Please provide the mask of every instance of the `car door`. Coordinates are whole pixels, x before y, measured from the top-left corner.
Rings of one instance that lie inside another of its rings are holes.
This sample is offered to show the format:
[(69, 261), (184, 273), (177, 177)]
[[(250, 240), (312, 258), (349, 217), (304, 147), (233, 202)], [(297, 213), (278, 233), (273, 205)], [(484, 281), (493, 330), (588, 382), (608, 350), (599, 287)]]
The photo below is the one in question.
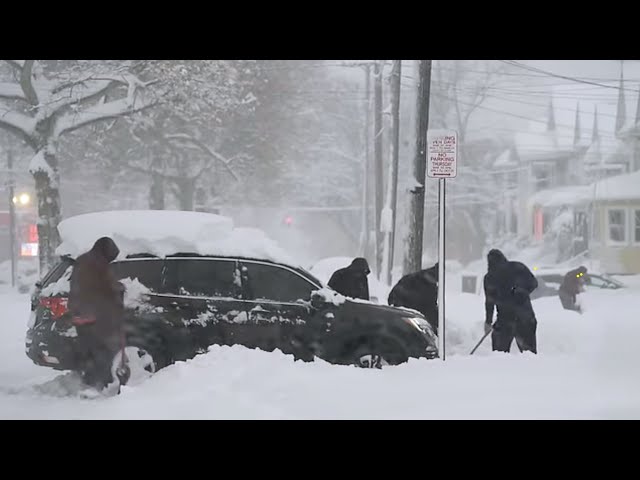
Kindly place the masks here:
[(164, 261), (160, 258), (149, 256), (141, 256), (137, 258), (129, 258), (112, 264), (111, 268), (115, 276), (126, 288), (124, 295), (125, 313), (125, 330), (128, 341), (141, 342), (147, 347), (162, 350), (154, 352), (162, 354), (162, 362), (168, 361), (171, 356), (170, 344), (166, 342), (172, 338), (172, 323), (167, 320), (166, 298), (162, 296)]
[(250, 341), (255, 346), (264, 350), (271, 351), (277, 348), (286, 353), (298, 353), (304, 349), (302, 344), (306, 325), (313, 317), (313, 310), (310, 305), (311, 293), (320, 288), (294, 270), (277, 264), (255, 261), (242, 261), (242, 267), (245, 274), (244, 288), (247, 299), (246, 305), (251, 328)]
[(239, 278), (238, 264), (235, 260), (204, 257), (189, 257), (178, 256), (165, 258), (165, 306), (170, 312), (169, 316), (176, 327), (180, 327), (181, 332), (175, 348), (179, 352), (176, 360), (190, 358), (195, 353), (204, 352), (211, 344), (230, 345), (237, 343), (232, 326), (235, 322), (245, 322), (247, 316), (242, 298), (242, 287)]

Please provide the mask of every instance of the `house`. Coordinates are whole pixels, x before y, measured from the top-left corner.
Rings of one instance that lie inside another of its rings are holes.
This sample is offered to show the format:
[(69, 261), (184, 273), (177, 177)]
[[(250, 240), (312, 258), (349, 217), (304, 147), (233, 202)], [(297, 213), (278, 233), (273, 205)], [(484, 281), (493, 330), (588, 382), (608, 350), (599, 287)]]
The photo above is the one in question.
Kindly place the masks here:
[(615, 274), (640, 274), (640, 171), (629, 173), (609, 178), (596, 182), (592, 188), (593, 193), (592, 208), (592, 234), (590, 242), (591, 258), (600, 260), (600, 269), (608, 273)]
[[(569, 212), (572, 216), (573, 230), (585, 229), (584, 224), (588, 217), (591, 206), (592, 198), (592, 187), (584, 185), (573, 185), (553, 189), (540, 191), (533, 195), (529, 198), (528, 209), (532, 212), (533, 222), (533, 236), (536, 241), (542, 241), (545, 235), (551, 231), (555, 220), (559, 217), (562, 212)], [(580, 232), (581, 236), (587, 232)], [(589, 237), (585, 237), (585, 242), (588, 238)]]
[(499, 199), (499, 207), (496, 218), (496, 234), (501, 237), (517, 235), (518, 187), (518, 181), (519, 161), (516, 150), (513, 147), (505, 150), (497, 157), (492, 166), (493, 180), (501, 197)]
[(536, 222), (529, 199), (537, 193), (582, 183), (584, 177), (581, 160), (589, 146), (581, 136), (579, 104), (575, 113), (576, 117), (574, 126), (555, 122), (558, 110), (552, 98), (550, 102), (546, 121), (538, 119), (531, 121), (529, 130), (516, 133), (514, 140), (514, 163), (518, 164), (517, 173), (517, 233), (519, 237), (533, 236), (537, 240), (541, 240), (540, 236), (533, 233), (541, 227)]
[[(591, 200), (587, 186), (608, 178), (634, 171), (640, 164), (640, 95), (626, 84), (621, 72), (619, 82), (603, 82), (601, 86), (576, 85), (571, 83), (554, 85), (546, 119), (532, 119), (528, 129), (514, 136), (514, 149), (509, 162), (517, 171), (517, 236), (531, 238), (534, 242), (543, 242), (548, 236), (557, 217), (562, 214), (565, 221), (572, 214), (574, 218), (573, 230), (575, 234), (573, 250), (588, 246), (589, 236), (584, 236), (584, 229), (590, 230)], [(498, 158), (494, 164), (496, 174), (504, 170), (505, 158)], [(635, 110), (635, 117), (631, 120), (627, 113)], [(511, 201), (507, 201), (503, 208), (510, 208)]]

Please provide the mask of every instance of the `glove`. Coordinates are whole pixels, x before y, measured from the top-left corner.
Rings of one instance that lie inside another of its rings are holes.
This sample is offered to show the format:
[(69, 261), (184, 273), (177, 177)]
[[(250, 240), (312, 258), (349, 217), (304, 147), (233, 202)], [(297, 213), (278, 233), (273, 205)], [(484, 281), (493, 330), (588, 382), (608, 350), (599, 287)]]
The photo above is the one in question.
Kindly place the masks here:
[(492, 323), (490, 322), (485, 322), (484, 325), (484, 332), (485, 334), (489, 333), (492, 329)]

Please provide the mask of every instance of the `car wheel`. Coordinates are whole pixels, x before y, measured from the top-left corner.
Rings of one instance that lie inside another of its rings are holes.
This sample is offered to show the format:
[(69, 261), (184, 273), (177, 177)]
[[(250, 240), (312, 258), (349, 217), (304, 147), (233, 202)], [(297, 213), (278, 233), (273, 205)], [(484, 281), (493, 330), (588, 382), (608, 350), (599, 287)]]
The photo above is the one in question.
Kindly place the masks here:
[(153, 375), (158, 370), (158, 361), (149, 350), (141, 346), (127, 345), (124, 350), (125, 355), (125, 360), (123, 365), (122, 358), (122, 349), (115, 356), (112, 365), (112, 375), (120, 380), (121, 385), (135, 386), (141, 383)]
[(389, 339), (365, 339), (360, 342), (359, 346), (351, 350), (346, 363), (361, 368), (373, 368), (380, 369), (387, 366), (398, 365), (407, 361), (408, 357), (400, 345), (396, 342)]

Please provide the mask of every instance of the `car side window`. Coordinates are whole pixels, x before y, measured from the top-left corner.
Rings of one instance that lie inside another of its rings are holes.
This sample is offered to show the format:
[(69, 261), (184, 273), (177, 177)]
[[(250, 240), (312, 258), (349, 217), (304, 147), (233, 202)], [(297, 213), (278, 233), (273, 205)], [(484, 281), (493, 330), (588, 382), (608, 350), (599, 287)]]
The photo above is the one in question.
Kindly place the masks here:
[(202, 258), (203, 259), (166, 259), (166, 288), (169, 293), (180, 295), (206, 297), (229, 298), (242, 298), (242, 288), (239, 280), (235, 262)]
[(279, 266), (247, 262), (243, 262), (243, 268), (247, 268), (247, 279), (245, 285), (245, 289), (249, 299), (258, 300), (265, 300), (277, 302), (295, 303), (299, 300), (310, 301), (312, 291), (316, 289), (314, 285), (297, 274)]
[(161, 259), (147, 259), (143, 260), (126, 260), (111, 264), (112, 271), (118, 280), (129, 278), (138, 280), (143, 285), (155, 292), (160, 292), (163, 264)]

